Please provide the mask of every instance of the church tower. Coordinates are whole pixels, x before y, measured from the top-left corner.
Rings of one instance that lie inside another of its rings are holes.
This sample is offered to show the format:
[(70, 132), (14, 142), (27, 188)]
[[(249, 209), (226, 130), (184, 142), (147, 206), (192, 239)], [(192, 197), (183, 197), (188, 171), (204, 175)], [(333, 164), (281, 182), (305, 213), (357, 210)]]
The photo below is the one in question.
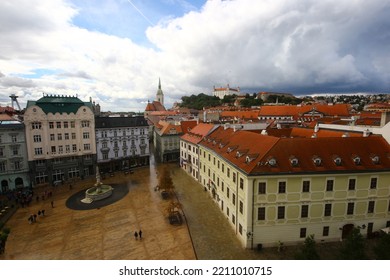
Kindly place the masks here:
[(161, 88), (161, 82), (159, 77), (159, 83), (157, 92), (156, 97), (156, 101), (160, 102), (162, 106), (163, 104), (164, 106), (164, 97), (163, 92)]

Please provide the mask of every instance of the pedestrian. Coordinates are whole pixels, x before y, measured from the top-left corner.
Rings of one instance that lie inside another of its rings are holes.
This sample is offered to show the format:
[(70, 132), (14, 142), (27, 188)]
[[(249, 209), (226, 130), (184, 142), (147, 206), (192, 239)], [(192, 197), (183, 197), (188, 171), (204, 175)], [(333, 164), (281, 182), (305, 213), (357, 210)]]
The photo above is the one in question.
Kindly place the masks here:
[(44, 216), (45, 210), (44, 209), (41, 211), (42, 215), (43, 216)]
[(41, 211), (39, 209), (38, 214), (39, 217), (41, 215)]
[(37, 216), (35, 213), (33, 216), (33, 222), (36, 222)]
[(140, 239), (142, 239), (142, 231), (140, 229), (138, 234)]
[(135, 240), (138, 240), (138, 234), (136, 230), (134, 234)]
[(52, 199), (51, 203), (51, 207), (54, 208), (54, 201)]

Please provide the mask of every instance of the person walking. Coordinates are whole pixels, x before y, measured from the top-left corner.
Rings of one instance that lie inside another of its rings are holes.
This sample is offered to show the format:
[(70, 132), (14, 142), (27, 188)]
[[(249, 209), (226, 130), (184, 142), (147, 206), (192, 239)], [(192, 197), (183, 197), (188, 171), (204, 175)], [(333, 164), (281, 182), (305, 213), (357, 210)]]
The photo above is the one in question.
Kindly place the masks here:
[(134, 234), (135, 240), (138, 240), (138, 234), (136, 230)]
[(51, 203), (51, 207), (54, 208), (54, 201), (52, 199)]
[(142, 229), (141, 231), (140, 229), (138, 234), (140, 239), (142, 239)]

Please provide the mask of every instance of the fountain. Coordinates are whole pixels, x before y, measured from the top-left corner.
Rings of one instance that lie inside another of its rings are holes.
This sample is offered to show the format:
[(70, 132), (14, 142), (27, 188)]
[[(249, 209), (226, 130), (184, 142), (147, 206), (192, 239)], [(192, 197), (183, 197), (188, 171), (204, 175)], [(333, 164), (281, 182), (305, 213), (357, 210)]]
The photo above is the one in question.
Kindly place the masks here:
[(110, 185), (104, 185), (101, 181), (98, 165), (96, 168), (96, 182), (93, 187), (90, 188), (86, 190), (85, 194), (85, 198), (81, 200), (84, 203), (91, 203), (94, 201), (101, 200), (106, 198), (112, 195), (113, 189)]

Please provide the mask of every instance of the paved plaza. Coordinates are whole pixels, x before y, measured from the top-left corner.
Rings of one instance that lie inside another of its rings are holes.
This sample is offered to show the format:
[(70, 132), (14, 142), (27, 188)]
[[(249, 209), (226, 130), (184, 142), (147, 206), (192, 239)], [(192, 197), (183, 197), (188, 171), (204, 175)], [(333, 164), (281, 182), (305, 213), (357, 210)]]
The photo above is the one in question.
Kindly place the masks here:
[[(42, 194), (45, 190), (54, 192), (52, 198), (32, 202), (29, 207), (19, 208), (5, 226), (11, 229), (4, 254), (0, 255), (0, 259), (21, 260), (119, 260), (127, 259), (144, 260), (242, 259), (257, 258), (253, 251), (243, 249), (235, 238), (226, 220), (221, 214), (214, 203), (201, 186), (175, 164), (169, 165), (179, 201), (183, 205), (184, 223), (176, 226), (169, 223), (166, 210), (169, 202), (162, 199), (160, 193), (154, 189), (157, 184), (157, 174), (162, 165), (156, 167), (152, 159), (150, 167), (142, 167), (134, 170), (132, 174), (117, 173), (112, 177), (105, 178), (103, 182), (114, 186), (118, 184), (127, 185), (129, 191), (123, 198), (103, 207), (85, 210), (74, 210), (67, 207), (67, 201), (81, 191), (93, 185), (96, 179), (92, 178), (74, 183), (71, 188), (66, 184), (52, 188), (35, 190), (34, 196)], [(29, 224), (28, 217), (45, 208), (45, 217), (39, 216), (35, 223)], [(134, 232), (142, 229), (143, 239), (135, 239)], [(54, 203), (53, 209), (50, 202)]]

